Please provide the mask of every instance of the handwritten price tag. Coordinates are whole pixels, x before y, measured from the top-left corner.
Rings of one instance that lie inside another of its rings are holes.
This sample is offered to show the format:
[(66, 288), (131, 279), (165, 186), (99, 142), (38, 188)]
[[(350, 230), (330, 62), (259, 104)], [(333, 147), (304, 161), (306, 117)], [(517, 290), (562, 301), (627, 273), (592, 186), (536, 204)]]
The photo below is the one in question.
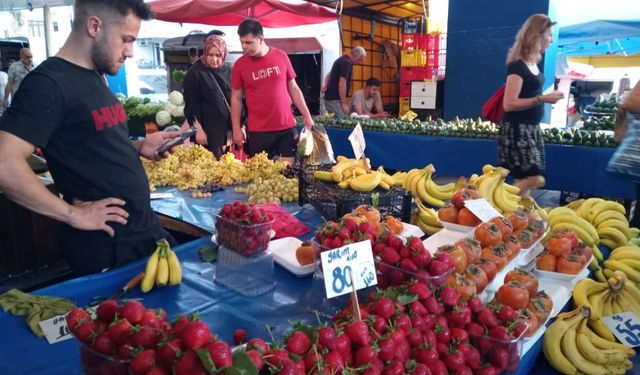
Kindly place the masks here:
[(356, 159), (360, 159), (363, 155), (366, 147), (366, 143), (364, 137), (363, 131), (359, 123), (354, 127), (354, 129), (348, 138), (351, 144)]
[(469, 200), (464, 201), (466, 209), (467, 208), (483, 222), (485, 222), (493, 218), (501, 215), (486, 199), (482, 198), (481, 199)]
[(376, 272), (372, 252), (370, 240), (360, 242), (351, 244), (335, 249), (321, 253), (321, 259), (324, 276), (325, 287), (327, 298), (331, 298), (352, 292), (352, 290), (359, 290), (377, 284)]
[(49, 344), (54, 344), (72, 338), (73, 336), (69, 331), (67, 325), (65, 315), (61, 315), (39, 322), (39, 324)]
[(634, 312), (624, 312), (621, 313), (603, 317), (603, 320), (607, 327), (611, 330), (621, 343), (631, 347), (635, 347), (640, 345), (640, 319)]

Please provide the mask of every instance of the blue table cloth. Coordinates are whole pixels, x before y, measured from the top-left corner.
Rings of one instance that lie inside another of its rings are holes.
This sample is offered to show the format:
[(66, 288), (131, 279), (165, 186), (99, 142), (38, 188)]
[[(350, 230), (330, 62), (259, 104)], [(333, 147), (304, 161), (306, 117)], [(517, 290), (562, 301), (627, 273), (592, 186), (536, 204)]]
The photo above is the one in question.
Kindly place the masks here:
[[(421, 168), (430, 163), (434, 164), (440, 176), (469, 176), (474, 173), (481, 173), (481, 169), (484, 164), (497, 164), (497, 140), (430, 136), (384, 132), (365, 131), (366, 155), (374, 165), (382, 165), (387, 169), (404, 170), (415, 168)], [(593, 147), (546, 144), (545, 148), (546, 156), (546, 185), (544, 189), (576, 192), (600, 196), (630, 199), (635, 199), (635, 186), (628, 180), (607, 174), (606, 166), (615, 149)], [(327, 128), (335, 155), (352, 156), (353, 152), (348, 139), (351, 130)]]

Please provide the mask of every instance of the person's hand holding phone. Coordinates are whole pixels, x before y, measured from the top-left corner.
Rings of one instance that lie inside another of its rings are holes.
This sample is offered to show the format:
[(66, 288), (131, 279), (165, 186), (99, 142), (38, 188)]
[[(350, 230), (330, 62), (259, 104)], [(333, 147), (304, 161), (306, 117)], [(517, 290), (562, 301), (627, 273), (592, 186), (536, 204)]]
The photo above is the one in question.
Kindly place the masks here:
[(158, 148), (168, 141), (172, 139), (180, 136), (181, 132), (179, 131), (175, 131), (165, 132), (162, 131), (146, 135), (146, 136), (140, 147), (139, 153), (144, 157), (151, 160), (159, 160), (170, 155), (170, 151), (165, 152), (161, 154), (157, 153)]

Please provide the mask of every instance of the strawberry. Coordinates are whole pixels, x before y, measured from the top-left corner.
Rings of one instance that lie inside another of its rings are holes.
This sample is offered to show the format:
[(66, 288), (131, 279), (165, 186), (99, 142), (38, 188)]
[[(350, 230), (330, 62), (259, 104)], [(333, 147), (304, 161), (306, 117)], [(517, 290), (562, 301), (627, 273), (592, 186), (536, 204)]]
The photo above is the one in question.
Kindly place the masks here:
[(344, 246), (344, 242), (341, 238), (336, 236), (332, 239), (330, 248), (333, 249), (339, 248), (343, 246)]
[(498, 320), (493, 311), (492, 312), (489, 308), (483, 307), (478, 313), (476, 318), (477, 322), (483, 325), (488, 328), (492, 328), (498, 326)]
[(467, 303), (473, 313), (478, 313), (483, 306), (484, 306), (481, 300), (476, 296), (474, 296), (467, 301)]
[(396, 342), (390, 337), (378, 341), (378, 346), (380, 350), (378, 357), (384, 361), (392, 361), (395, 357)]
[(498, 371), (493, 365), (489, 364), (485, 364), (485, 365), (475, 370), (475, 374), (478, 375), (496, 375), (499, 373)]
[(148, 349), (141, 352), (135, 357), (132, 360), (129, 368), (132, 373), (137, 374), (145, 374), (156, 366), (156, 351)]
[(465, 326), (465, 330), (471, 335), (476, 336), (480, 336), (484, 335), (484, 327), (478, 323), (476, 322), (470, 322)]
[(77, 328), (83, 323), (91, 320), (91, 317), (87, 311), (81, 308), (73, 308), (66, 316), (67, 326), (72, 333), (75, 333)]
[(400, 254), (401, 259), (409, 259), (411, 256), (411, 251), (408, 247), (404, 246), (402, 246), (398, 252), (399, 256)]
[(248, 350), (246, 353), (248, 357), (249, 357), (256, 367), (259, 373), (261, 371), (264, 366), (264, 363), (262, 359), (262, 355), (257, 350), (253, 349), (252, 350)]
[(518, 338), (528, 329), (528, 325), (525, 321), (520, 321), (515, 324), (512, 329), (513, 335), (513, 337)]
[(193, 351), (188, 351), (174, 364), (174, 375), (207, 375), (208, 373), (204, 368), (201, 363), (197, 354)]
[(226, 342), (221, 340), (218, 340), (206, 346), (216, 368), (219, 369), (229, 367), (231, 367), (233, 361), (231, 347)]
[(440, 292), (440, 298), (445, 305), (452, 306), (456, 305), (460, 299), (460, 294), (454, 289), (448, 286), (445, 286)]
[(147, 375), (169, 375), (169, 371), (164, 368), (160, 367), (155, 367), (157, 368), (152, 369), (144, 374)]
[(454, 342), (459, 344), (462, 343), (468, 343), (469, 339), (469, 335), (467, 331), (461, 328), (457, 327), (453, 327), (451, 328), (450, 329), (451, 333), (451, 337)]
[(98, 331), (98, 326), (95, 321), (90, 320), (80, 324), (76, 329), (75, 334), (76, 338), (80, 341), (86, 343), (91, 343), (99, 332)]
[(446, 366), (449, 370), (457, 372), (463, 370), (465, 366), (465, 359), (462, 353), (458, 351), (450, 351), (449, 354), (444, 357), (444, 362)]
[(247, 342), (247, 332), (242, 329), (236, 329), (233, 334), (233, 340), (234, 344), (239, 345), (243, 344), (243, 343)]
[(446, 367), (445, 363), (438, 359), (434, 359), (425, 364), (428, 366), (432, 373), (432, 375), (448, 375), (447, 367)]
[(414, 353), (414, 357), (416, 361), (423, 364), (427, 364), (430, 361), (437, 360), (439, 357), (439, 355), (435, 348), (432, 348), (428, 345), (424, 345), (415, 349)]
[(364, 321), (360, 320), (356, 320), (347, 326), (345, 330), (345, 334), (347, 335), (351, 342), (363, 346), (367, 346), (371, 343), (372, 339), (369, 333), (369, 327)]
[(345, 241), (349, 239), (350, 239), (352, 234), (350, 230), (345, 227), (344, 227), (338, 231), (337, 236), (338, 237), (342, 240)]
[(209, 326), (205, 322), (199, 321), (194, 321), (188, 323), (182, 330), (180, 333), (180, 337), (186, 349), (196, 349), (204, 346), (211, 337)]
[(98, 306), (96, 313), (98, 319), (102, 320), (109, 323), (113, 321), (115, 317), (119, 310), (119, 306), (117, 300), (110, 299), (101, 302)]
[(395, 313), (395, 305), (392, 300), (386, 297), (382, 297), (375, 302), (374, 310), (375, 314), (380, 316), (385, 319), (391, 318)]
[(393, 248), (389, 246), (386, 246), (380, 255), (381, 260), (385, 263), (392, 265), (394, 265), (400, 260), (400, 256), (397, 251)]
[(411, 326), (416, 330), (420, 332), (424, 332), (428, 329), (425, 321), (423, 317), (423, 316), (414, 314), (411, 319)]
[(344, 334), (337, 336), (336, 343), (335, 351), (339, 352), (345, 362), (351, 362), (351, 342), (349, 338)]
[(121, 319), (113, 323), (109, 327), (107, 331), (109, 336), (112, 341), (119, 345), (122, 345), (128, 341), (132, 334), (132, 325), (125, 319)]
[(408, 315), (404, 314), (402, 314), (396, 319), (395, 323), (398, 329), (399, 330), (403, 331), (405, 336), (409, 334), (410, 333), (412, 328), (411, 323), (411, 321)]
[(509, 341), (513, 338), (509, 335), (508, 329), (502, 326), (495, 326), (497, 327), (490, 328), (489, 331), (489, 336), (497, 340), (502, 341)]
[(173, 339), (162, 345), (158, 351), (158, 359), (164, 364), (171, 366), (182, 354), (183, 345), (181, 339)]
[(334, 350), (335, 348), (337, 335), (334, 328), (328, 326), (324, 326), (317, 330), (318, 336), (318, 346), (321, 351), (324, 347), (330, 350)]
[(126, 360), (131, 359), (136, 351), (132, 346), (128, 345), (121, 345), (117, 347), (116, 354), (116, 358), (119, 359)]
[(157, 329), (160, 328), (161, 323), (160, 319), (155, 310), (154, 310), (149, 309), (145, 310), (139, 324), (143, 326), (146, 326)]
[(419, 300), (424, 300), (431, 296), (432, 294), (431, 290), (429, 288), (425, 283), (421, 282), (414, 282), (414, 283), (410, 285), (408, 289), (410, 293), (413, 293), (417, 295)]
[(481, 363), (480, 353), (477, 348), (473, 347), (474, 346), (469, 346), (468, 350), (464, 353), (465, 361), (466, 365), (472, 369), (475, 370), (479, 368)]
[(492, 351), (490, 356), (491, 362), (496, 368), (500, 372), (507, 368), (508, 362), (508, 353), (503, 347), (499, 346)]
[(286, 361), (290, 361), (289, 353), (285, 350), (281, 349), (271, 349), (264, 354), (265, 362), (274, 367), (282, 367)]
[(421, 318), (423, 318), (425, 327), (427, 331), (433, 330), (435, 327), (435, 321), (432, 315), (426, 315)]
[(429, 369), (425, 364), (419, 363), (417, 364), (416, 364), (411, 373), (411, 375), (431, 375), (431, 371)]
[(454, 306), (452, 310), (447, 316), (450, 323), (454, 326), (459, 327), (463, 327), (471, 321), (472, 317), (472, 313), (470, 309), (467, 304), (462, 303)]
[(387, 325), (387, 320), (386, 320), (380, 316), (375, 315), (371, 315), (369, 319), (371, 328), (376, 332), (381, 335), (382, 334), (386, 331)]
[(384, 370), (382, 374), (385, 375), (403, 375), (405, 374), (405, 370), (404, 366), (401, 362), (396, 360), (396, 361), (391, 362)]
[(126, 319), (133, 324), (137, 324), (141, 321), (145, 311), (144, 305), (140, 302), (136, 300), (128, 300), (120, 310), (120, 314), (122, 318)]
[(443, 314), (445, 310), (443, 305), (439, 302), (435, 296), (430, 296), (432, 297), (428, 297), (425, 301), (424, 304), (426, 308), (431, 314), (438, 315)]
[(310, 374), (315, 373), (322, 367), (322, 357), (319, 353), (318, 351), (310, 351), (304, 358), (305, 368), (306, 372)]
[(428, 311), (423, 304), (419, 301), (413, 301), (409, 306), (409, 310), (413, 317), (426, 315), (429, 313)]
[(175, 321), (171, 323), (171, 328), (172, 332), (179, 335), (183, 328), (187, 326), (190, 321), (188, 317), (183, 315), (180, 316), (179, 315)]
[(416, 265), (411, 259), (407, 258), (404, 258), (400, 260), (400, 265), (399, 263), (400, 268), (406, 271), (414, 274), (418, 272), (418, 268)]
[(516, 319), (517, 317), (517, 313), (512, 307), (505, 305), (503, 305), (498, 313), (498, 319), (505, 323), (510, 322)]
[(330, 373), (334, 374), (338, 374), (342, 373), (345, 364), (343, 357), (340, 352), (336, 351), (330, 351), (324, 358), (323, 360), (327, 369), (328, 369)]
[(115, 349), (115, 345), (113, 341), (109, 337), (105, 331), (96, 337), (93, 344), (93, 348), (98, 352), (107, 355), (112, 355)]
[(408, 274), (400, 269), (392, 269), (389, 273), (389, 280), (392, 285), (399, 285), (405, 283), (406, 280), (407, 282)]
[(439, 358), (444, 359), (445, 356), (448, 355), (449, 351), (449, 347), (447, 344), (440, 342), (439, 341), (436, 345), (436, 351), (438, 352)]
[(428, 267), (428, 272), (435, 277), (436, 276), (445, 275), (448, 271), (454, 267), (451, 267), (447, 264), (443, 262), (438, 260), (433, 260)]
[(450, 342), (451, 338), (451, 333), (449, 329), (446, 325), (441, 325), (437, 324), (434, 330), (434, 332), (436, 335), (437, 342), (440, 343), (448, 344)]
[(254, 338), (250, 340), (249, 340), (247, 344), (247, 350), (251, 350), (254, 349), (258, 351), (259, 353), (263, 354), (269, 351), (269, 347), (267, 343), (263, 340), (259, 338)]
[(381, 375), (384, 369), (384, 363), (380, 359), (376, 357), (370, 365), (370, 366), (360, 373), (362, 375)]
[(358, 348), (355, 354), (354, 363), (357, 367), (365, 365), (371, 363), (377, 355), (374, 349), (368, 346), (363, 346)]
[(299, 356), (304, 356), (308, 352), (311, 347), (312, 343), (307, 334), (301, 331), (295, 331), (285, 340), (285, 346), (288, 351)]
[(404, 246), (403, 241), (399, 236), (395, 235), (387, 237), (387, 245), (397, 251), (398, 251)]
[(408, 341), (411, 347), (416, 347), (420, 346), (423, 342), (424, 338), (422, 334), (418, 329), (414, 329), (407, 337), (407, 341)]
[(380, 242), (373, 245), (373, 250), (374, 254), (378, 255), (381, 254), (386, 246), (386, 244)]
[(159, 343), (159, 338), (156, 330), (150, 327), (146, 326), (142, 326), (131, 338), (131, 343), (134, 347), (139, 346), (145, 349), (153, 349)]

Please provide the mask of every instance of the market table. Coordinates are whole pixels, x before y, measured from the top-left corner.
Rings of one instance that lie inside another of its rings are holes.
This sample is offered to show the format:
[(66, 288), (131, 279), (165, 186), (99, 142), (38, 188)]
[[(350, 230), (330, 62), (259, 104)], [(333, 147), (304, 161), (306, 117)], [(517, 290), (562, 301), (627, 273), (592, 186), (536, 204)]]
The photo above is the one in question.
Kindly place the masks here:
[[(365, 131), (366, 153), (374, 165), (383, 165), (386, 169), (407, 170), (413, 168), (421, 168), (432, 162), (441, 176), (469, 176), (474, 173), (480, 173), (484, 164), (497, 164), (497, 140), (488, 139), (445, 137), (370, 131)], [(629, 181), (609, 174), (605, 171), (607, 164), (614, 152), (615, 148), (606, 148), (550, 144), (545, 144), (546, 156), (545, 189), (576, 192), (598, 196), (631, 199), (635, 199), (635, 186)], [(335, 155), (354, 155), (348, 139), (351, 130), (327, 128)]]

